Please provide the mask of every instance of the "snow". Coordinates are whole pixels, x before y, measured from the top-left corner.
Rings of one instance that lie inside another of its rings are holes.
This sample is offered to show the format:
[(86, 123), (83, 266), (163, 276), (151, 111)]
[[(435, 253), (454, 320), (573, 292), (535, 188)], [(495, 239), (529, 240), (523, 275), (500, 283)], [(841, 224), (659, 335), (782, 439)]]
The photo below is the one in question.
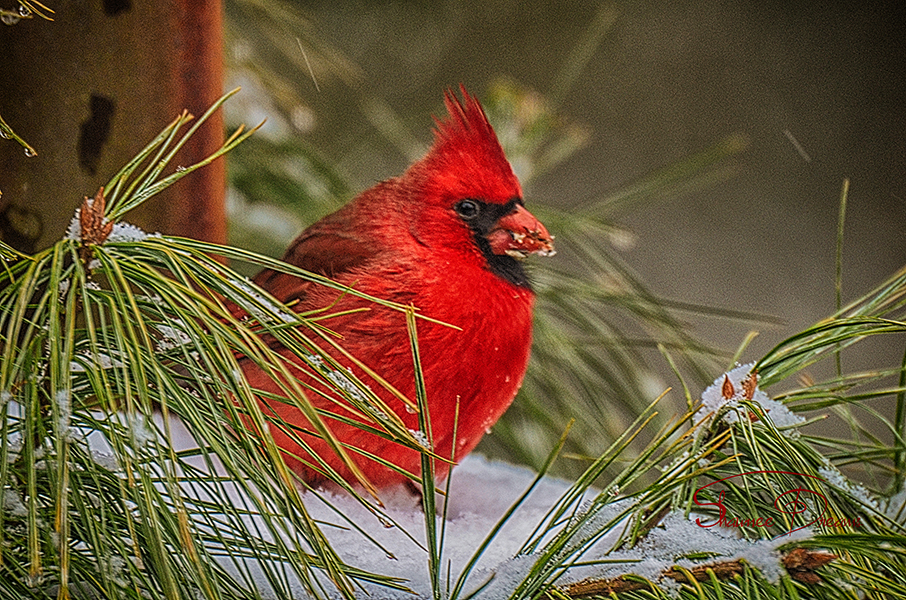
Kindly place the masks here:
[(55, 395), (55, 400), (59, 414), (57, 426), (57, 435), (67, 436), (71, 435), (70, 426), (72, 413), (71, 404), (71, 392), (67, 389), (59, 389)]
[(160, 237), (159, 233), (148, 234), (137, 226), (124, 222), (117, 222), (114, 225), (106, 241), (107, 243), (128, 242), (135, 242), (142, 241), (150, 237)]
[[(595, 489), (574, 500), (572, 516), (557, 522), (536, 547), (540, 554), (556, 532), (571, 526), (576, 532), (556, 556), (562, 560), (579, 562), (558, 579), (558, 586), (587, 579), (607, 579), (633, 572), (654, 582), (669, 594), (677, 595), (679, 584), (660, 575), (675, 565), (686, 567), (743, 559), (761, 572), (769, 581), (778, 582), (783, 573), (778, 546), (812, 536), (806, 528), (773, 540), (748, 541), (739, 537), (734, 529), (702, 528), (687, 514), (671, 512), (633, 547), (613, 550), (628, 519), (624, 515), (636, 510), (632, 499), (597, 496)], [(366, 505), (338, 488), (302, 492), (304, 505), (342, 561), (358, 569), (404, 580), (411, 592), (398, 591), (366, 582), (358, 582), (358, 598), (407, 599), (434, 598), (426, 546), (425, 521), (419, 497), (402, 486), (380, 491), (384, 506)], [(530, 470), (471, 454), (452, 471), (447, 507), (441, 500), (435, 520), (439, 535), (443, 535), (441, 582), (455, 581), (515, 500), (534, 483), (537, 475)], [(571, 486), (570, 482), (545, 476), (500, 529), (478, 560), (463, 586), (464, 597), (477, 590), (476, 600), (506, 599), (532, 570), (540, 555), (520, 552)], [(796, 424), (798, 418), (753, 386), (743, 390), (751, 366), (740, 366), (726, 374), (735, 392), (729, 398), (723, 376), (704, 392), (698, 419), (714, 418), (714, 414), (728, 406), (745, 414), (744, 400), (762, 405), (775, 423)], [(132, 447), (155, 447), (168, 427), (174, 452), (196, 448), (195, 440), (176, 417), (165, 423), (158, 414), (153, 421), (123, 415), (118, 423), (131, 431)], [(266, 599), (277, 598), (266, 573), (286, 572), (280, 565), (269, 565), (242, 558), (238, 565), (226, 555), (215, 558), (239, 581), (252, 581)], [(108, 468), (117, 468), (114, 453), (101, 434), (83, 431), (96, 462)], [(226, 481), (220, 487), (238, 508), (254, 506), (238, 482)], [(821, 476), (851, 495), (861, 491), (830, 466)], [(183, 499), (214, 500), (197, 480), (183, 482)], [(69, 393), (63, 389), (57, 395), (61, 427), (69, 425)], [(10, 513), (20, 511), (16, 497), (4, 494), (2, 509)], [(268, 532), (264, 518), (252, 516), (251, 531)], [(293, 598), (308, 598), (300, 583), (290, 581)], [(179, 344), (182, 332), (176, 327), (172, 332), (160, 331), (172, 343)], [(202, 472), (210, 469), (200, 455), (187, 460)], [(322, 586), (335, 598), (341, 596), (324, 577)], [(721, 418), (739, 419), (736, 410), (728, 410)], [(9, 392), (0, 392), (0, 402), (9, 401)], [(310, 362), (330, 372), (315, 356)], [(225, 475), (215, 462), (212, 475)], [(294, 531), (279, 533), (295, 539)], [(706, 553), (705, 557), (685, 558)]]
[[(161, 237), (161, 234), (157, 233), (149, 234), (138, 227), (125, 222), (118, 222), (113, 225), (112, 231), (104, 243), (131, 242), (142, 241), (150, 237)], [(81, 222), (80, 218), (81, 208), (77, 208), (64, 236), (64, 239), (68, 239), (74, 241), (81, 241)], [(88, 198), (89, 205), (93, 204), (93, 199)], [(102, 223), (107, 223), (106, 217)]]
[(89, 352), (80, 352), (75, 355), (74, 360), (70, 362), (70, 370), (74, 373), (80, 373), (95, 369), (108, 369), (122, 367), (123, 363), (118, 359), (103, 353), (93, 354)]
[[(670, 593), (677, 591), (679, 586), (671, 579), (659, 577), (674, 565), (690, 569), (698, 565), (744, 560), (750, 565), (759, 570), (768, 581), (777, 584), (784, 571), (777, 548), (790, 542), (811, 538), (811, 530), (804, 529), (770, 540), (751, 541), (738, 537), (735, 531), (728, 528), (704, 528), (695, 523), (695, 516), (686, 517), (680, 512), (675, 511), (670, 513), (634, 547), (610, 552), (611, 540), (605, 539), (582, 557), (584, 561), (606, 559), (610, 563), (572, 569), (562, 583), (576, 582), (591, 577), (598, 579), (611, 579), (627, 573), (633, 573), (656, 583)], [(709, 556), (695, 560), (683, 556), (707, 552)]]
[[(402, 599), (432, 598), (427, 552), (425, 548), (425, 520), (419, 499), (403, 486), (380, 492), (384, 506), (382, 518), (343, 491), (305, 492), (303, 499), (310, 516), (323, 524), (322, 531), (339, 556), (348, 564), (364, 570), (408, 580), (406, 584), (416, 595), (366, 583), (362, 584), (361, 598)], [(446, 524), (439, 513), (437, 520), (438, 529), (445, 526), (443, 560), (454, 581), (496, 523), (510, 507), (516, 497), (531, 485), (536, 476), (531, 470), (491, 460), (477, 454), (471, 454), (453, 472)], [(501, 567), (515, 577), (510, 561), (551, 507), (570, 486), (570, 482), (546, 477), (498, 534), (481, 558), (464, 588), (467, 592), (485, 583)], [(262, 571), (254, 576), (261, 590), (270, 589)], [(181, 426), (171, 422), (171, 428), (179, 440), (185, 433)], [(366, 536), (377, 539), (389, 554), (376, 547)], [(302, 599), (307, 597), (299, 585), (293, 597)], [(520, 561), (530, 567), (535, 557), (526, 557)], [(224, 567), (236, 574), (236, 567), (225, 562)], [(361, 532), (349, 527), (347, 519), (361, 528)], [(255, 573), (254, 565), (244, 565)], [(494, 598), (484, 593), (480, 598)], [(325, 580), (325, 589), (332, 589)], [(265, 598), (273, 598), (263, 591)]]
[(887, 500), (884, 512), (886, 516), (892, 520), (902, 524), (906, 518), (906, 484), (900, 490)]
[[(367, 394), (374, 394), (367, 384), (353, 381), (353, 374), (350, 368), (346, 366), (345, 371), (332, 368), (326, 364), (321, 357), (315, 354), (305, 356), (307, 362), (315, 368), (351, 399), (359, 403), (370, 407), (373, 417), (382, 422), (386, 422), (390, 419), (387, 414), (376, 406), (369, 398)], [(427, 437), (422, 432), (409, 429), (410, 432), (418, 443), (423, 447), (430, 450), (431, 444)], [(407, 405), (407, 410), (411, 409)]]
[(80, 214), (81, 210), (79, 207), (72, 218), (63, 239), (68, 239), (74, 241), (81, 241), (81, 229)]
[[(804, 423), (804, 419), (791, 411), (783, 404), (772, 399), (755, 385), (753, 393), (747, 394), (745, 384), (755, 363), (744, 364), (740, 365), (719, 377), (701, 394), (702, 406), (695, 416), (693, 421), (698, 422), (713, 418), (722, 412), (720, 420), (730, 424), (737, 422), (740, 415), (749, 412), (744, 402), (760, 406), (773, 425), (785, 435), (793, 439), (799, 436), (797, 426)], [(724, 388), (728, 380), (733, 389), (727, 398)]]
[(846, 495), (857, 500), (865, 506), (877, 512), (883, 512), (877, 499), (872, 496), (864, 487), (850, 480), (844, 475), (829, 461), (825, 459), (823, 467), (818, 469), (819, 476), (823, 478), (832, 486), (836, 488)]
[[(634, 510), (633, 499), (595, 498), (596, 489), (575, 500), (582, 507), (554, 527), (554, 531), (571, 524), (576, 532), (558, 555), (564, 561), (582, 561), (558, 580), (558, 586), (591, 578), (612, 578), (632, 572), (647, 578), (675, 596), (680, 584), (659, 576), (675, 564), (685, 567), (744, 559), (770, 581), (777, 582), (783, 572), (778, 546), (812, 535), (806, 529), (773, 540), (751, 541), (739, 538), (734, 530), (701, 527), (680, 512), (671, 513), (633, 548), (613, 549), (627, 520), (623, 515)], [(425, 540), (425, 522), (419, 498), (403, 486), (380, 492), (384, 507), (366, 506), (341, 490), (303, 491), (303, 500), (310, 517), (321, 524), (322, 531), (342, 561), (365, 571), (401, 578), (412, 592), (398, 591), (361, 581), (357, 597), (414, 600), (433, 597)], [(436, 520), (439, 534), (443, 529), (442, 580), (454, 582), (517, 497), (535, 481), (537, 475), (530, 470), (471, 454), (453, 470), (446, 519), (441, 501)], [(508, 597), (536, 565), (538, 554), (520, 554), (520, 550), (571, 486), (570, 482), (545, 476), (500, 530), (480, 558), (463, 586), (464, 597), (479, 589), (476, 600), (502, 600)], [(249, 576), (266, 600), (278, 597), (268, 582), (266, 571), (280, 572), (283, 568), (243, 559), (238, 565), (224, 555), (215, 559), (241, 582)], [(158, 414), (151, 422), (140, 416), (119, 415), (118, 424), (132, 432), (132, 447), (156, 447), (155, 438), (163, 442), (164, 419)], [(73, 441), (86, 439), (95, 461), (106, 468), (118, 468), (113, 450), (97, 432), (82, 431)], [(174, 452), (196, 448), (195, 441), (178, 418), (168, 422)], [(237, 507), (253, 507), (239, 484), (226, 481), (216, 501), (221, 502), (225, 491)], [(196, 481), (184, 481), (182, 499), (196, 498), (203, 501), (214, 499)], [(0, 508), (11, 515), (22, 511), (15, 495), (3, 494)], [(252, 531), (267, 532), (263, 518), (247, 516)], [(308, 598), (300, 583), (290, 580), (292, 597), (301, 600)], [(206, 469), (204, 460), (199, 456), (187, 459), (197, 469)], [(320, 581), (335, 599), (341, 596), (326, 579)], [(706, 552), (709, 556), (692, 561), (684, 555)], [(542, 552), (553, 534), (548, 534), (537, 550)], [(292, 539), (297, 536), (289, 531), (278, 534)], [(224, 475), (221, 466), (214, 464), (216, 475)], [(379, 548), (369, 538), (380, 541)]]
[[(310, 516), (320, 523), (327, 540), (346, 563), (366, 571), (402, 578), (415, 594), (393, 590), (374, 584), (362, 583), (360, 597), (415, 600), (432, 597), (427, 553), (425, 549), (425, 521), (419, 498), (408, 489), (402, 486), (381, 491), (380, 496), (385, 508), (366, 507), (345, 492), (324, 490), (303, 493), (303, 500)], [(442, 500), (438, 509), (437, 527), (444, 527), (443, 563), (455, 582), (463, 568), (513, 502), (537, 477), (530, 469), (491, 460), (472, 453), (453, 470), (449, 503), (444, 523)], [(504, 596), (502, 591), (513, 588), (507, 582), (518, 582), (535, 560), (534, 555), (513, 559), (551, 507), (571, 486), (570, 482), (548, 477), (542, 480), (488, 547), (467, 581), (465, 591), (470, 591), (492, 581), (479, 597), (486, 600)], [(197, 446), (179, 419), (171, 418), (169, 423), (174, 451), (188, 450)], [(89, 440), (95, 460), (110, 466), (113, 451), (101, 436), (92, 433)], [(264, 598), (275, 598), (263, 570), (253, 562), (246, 562), (241, 569), (250, 571)], [(134, 430), (135, 437), (152, 436), (151, 427), (159, 433), (163, 428), (162, 418), (158, 414), (149, 428), (139, 419), (120, 420)], [(228, 484), (223, 487), (228, 490), (236, 506), (252, 506), (236, 485)], [(206, 496), (194, 483), (187, 482), (183, 485), (186, 497)], [(242, 580), (239, 569), (226, 558), (221, 558), (222, 566)], [(309, 598), (298, 583), (293, 590), (293, 598)], [(196, 468), (205, 469), (204, 460), (197, 458), (189, 460)], [(379, 541), (385, 552), (368, 540), (368, 536)], [(256, 529), (263, 532), (267, 529), (262, 519)], [(326, 590), (333, 589), (326, 579), (322, 581)], [(331, 597), (341, 597), (334, 589)], [(361, 531), (349, 526), (353, 522)]]
[(185, 325), (177, 319), (171, 319), (171, 325), (156, 324), (155, 328), (163, 337), (157, 341), (156, 348), (158, 352), (162, 352), (186, 345), (192, 343), (192, 338), (182, 329), (177, 325)]
[(433, 450), (431, 443), (427, 436), (423, 431), (411, 429), (408, 429), (409, 432), (420, 446), (425, 449), (429, 451)]
[(262, 307), (260, 308), (252, 304), (242, 306), (246, 309), (258, 320), (264, 322), (270, 321), (272, 317), (285, 323), (293, 324), (298, 322), (298, 317), (281, 309), (276, 305), (255, 291), (253, 283), (247, 279), (240, 280), (231, 280), (231, 283), (250, 297)]
[[(573, 567), (557, 584), (564, 584), (588, 578), (608, 578), (632, 572), (658, 583), (666, 592), (675, 592), (680, 586), (669, 578), (660, 579), (659, 575), (674, 565), (691, 566), (742, 559), (761, 571), (769, 581), (777, 582), (783, 572), (777, 547), (812, 535), (805, 529), (773, 540), (749, 541), (738, 537), (735, 530), (701, 527), (681, 513), (671, 513), (635, 547), (612, 551), (626, 520), (619, 515), (633, 508), (631, 499), (591, 502), (596, 490), (590, 490), (580, 501), (583, 507), (573, 519), (582, 517), (588, 510), (586, 522), (561, 553), (565, 558), (582, 549), (583, 545), (599, 537), (578, 559), (586, 563), (605, 558), (609, 563)], [(359, 598), (408, 599), (433, 598), (424, 534), (425, 524), (419, 498), (402, 486), (380, 492), (384, 506), (379, 517), (375, 507), (367, 507), (344, 492), (324, 490), (303, 493), (303, 500), (311, 517), (322, 524), (322, 530), (339, 557), (348, 564), (367, 571), (403, 579), (414, 594), (362, 582)], [(444, 522), (442, 506), (438, 508), (437, 527), (443, 530), (444, 581), (448, 571), (453, 582), (516, 498), (537, 478), (531, 470), (488, 459), (473, 452), (452, 471), (450, 498)], [(570, 482), (545, 476), (497, 534), (466, 581), (465, 594), (480, 589), (477, 599), (494, 600), (507, 598), (529, 572), (539, 556), (519, 552), (551, 509), (571, 486)], [(195, 445), (183, 426), (175, 420), (169, 424), (179, 451)], [(273, 597), (263, 571), (252, 562), (241, 566), (250, 570), (265, 599)], [(683, 558), (686, 554), (709, 552), (709, 557), (694, 561)], [(224, 559), (223, 567), (238, 576), (238, 568)], [(238, 506), (248, 502), (231, 486)], [(309, 598), (298, 584), (293, 598)], [(367, 539), (378, 539), (384, 551)], [(324, 579), (325, 589), (333, 589)], [(609, 532), (601, 530), (610, 523)]]

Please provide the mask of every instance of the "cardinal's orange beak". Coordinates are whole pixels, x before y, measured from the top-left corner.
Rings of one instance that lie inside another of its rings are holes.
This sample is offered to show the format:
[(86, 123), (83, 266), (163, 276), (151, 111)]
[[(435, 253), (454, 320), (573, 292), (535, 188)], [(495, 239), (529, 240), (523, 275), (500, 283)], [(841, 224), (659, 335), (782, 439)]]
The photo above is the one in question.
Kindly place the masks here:
[(544, 225), (522, 206), (518, 204), (515, 211), (499, 219), (495, 228), (490, 231), (486, 237), (494, 253), (498, 255), (505, 254), (518, 259), (524, 259), (530, 254), (538, 254), (542, 256), (553, 256), (555, 252), (552, 242), (554, 237), (550, 235)]

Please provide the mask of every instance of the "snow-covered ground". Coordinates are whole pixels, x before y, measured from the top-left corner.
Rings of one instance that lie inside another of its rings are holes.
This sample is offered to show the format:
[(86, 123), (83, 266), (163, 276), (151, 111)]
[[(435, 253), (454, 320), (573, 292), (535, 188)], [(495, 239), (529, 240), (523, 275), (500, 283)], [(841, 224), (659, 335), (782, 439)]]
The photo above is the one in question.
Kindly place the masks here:
[[(734, 533), (698, 526), (692, 518), (672, 512), (635, 547), (612, 552), (624, 514), (632, 509), (632, 499), (599, 498), (593, 503), (597, 490), (571, 497), (571, 517), (545, 527), (540, 549), (562, 527), (571, 526), (578, 532), (560, 558), (567, 561), (580, 559), (584, 564), (561, 574), (560, 585), (589, 578), (610, 578), (633, 572), (655, 581), (672, 565), (695, 566), (684, 554), (710, 553), (708, 562), (744, 559), (769, 579), (777, 580), (782, 572), (776, 547), (792, 540), (790, 536), (750, 543)], [(361, 598), (406, 599), (435, 597), (426, 546), (426, 524), (419, 496), (402, 487), (381, 491), (382, 508), (370, 506), (338, 489), (301, 492), (305, 508), (343, 562), (359, 570), (402, 579), (409, 592), (361, 582)], [(435, 519), (438, 534), (442, 536), (442, 595), (447, 597), (447, 582), (454, 584), (492, 531), (515, 502), (538, 478), (532, 471), (472, 454), (452, 470), (448, 507), (439, 506)], [(573, 484), (545, 476), (501, 527), (471, 569), (461, 592), (482, 591), (474, 597), (486, 600), (508, 598), (539, 557), (522, 549)], [(186, 457), (185, 469), (190, 464), (200, 470), (181, 484), (184, 499), (224, 503), (224, 492), (239, 508), (244, 520), (267, 541), (271, 541), (266, 517), (245, 514), (245, 507), (253, 506), (238, 481), (220, 479), (225, 473), (210, 473), (201, 457)], [(785, 407), (773, 404), (759, 389), (745, 387), (749, 366), (737, 367), (705, 391), (706, 405), (699, 418), (713, 418), (723, 405), (747, 401), (759, 404), (773, 416), (788, 417)], [(267, 573), (276, 573), (293, 598), (309, 598), (301, 583), (292, 578), (284, 567), (224, 556), (217, 559), (226, 570), (259, 590), (266, 599), (281, 596), (271, 588)], [(176, 417), (165, 424), (159, 414), (152, 423), (142, 418), (122, 422), (140, 447), (154, 439), (162, 443), (165, 428), (170, 432), (168, 444), (176, 452), (197, 448), (194, 438)], [(75, 443), (86, 439), (96, 463), (115, 469), (119, 464), (102, 434), (71, 425), (67, 399), (61, 428)], [(11, 495), (4, 495), (4, 509), (14, 513), (20, 506)], [(205, 485), (209, 473), (219, 489), (215, 497)], [(21, 416), (19, 407), (7, 397), (10, 414)], [(326, 577), (322, 589), (340, 597)], [(809, 529), (796, 531), (796, 539), (811, 536)], [(672, 580), (661, 580), (661, 586), (677, 589)], [(218, 521), (197, 521), (201, 530)], [(9, 439), (12, 447), (22, 440)], [(606, 557), (607, 564), (593, 562)], [(793, 430), (798, 422), (785, 424)]]
[[(424, 541), (425, 520), (418, 500), (408, 490), (400, 488), (382, 495), (386, 515), (396, 523), (389, 529), (359, 503), (343, 493), (330, 494), (331, 504), (357, 523), (394, 555), (393, 559), (378, 551), (357, 532), (326, 527), (324, 531), (332, 545), (347, 563), (372, 572), (409, 579), (408, 586), (422, 598), (432, 598), (427, 552), (406, 535), (411, 533), (422, 545)], [(454, 581), (488, 534), (514, 501), (534, 480), (535, 474), (528, 469), (490, 460), (472, 453), (453, 472), (445, 525), (438, 515), (438, 528), (445, 527), (443, 561), (448, 567)], [(568, 482), (552, 478), (545, 478), (502, 528), (483, 555), (468, 581), (467, 591), (484, 583), (516, 554), (551, 507), (570, 486)], [(337, 516), (332, 510), (309, 494), (308, 508), (314, 518), (337, 522)], [(367, 588), (371, 597), (412, 599), (411, 594), (389, 592), (382, 588)]]

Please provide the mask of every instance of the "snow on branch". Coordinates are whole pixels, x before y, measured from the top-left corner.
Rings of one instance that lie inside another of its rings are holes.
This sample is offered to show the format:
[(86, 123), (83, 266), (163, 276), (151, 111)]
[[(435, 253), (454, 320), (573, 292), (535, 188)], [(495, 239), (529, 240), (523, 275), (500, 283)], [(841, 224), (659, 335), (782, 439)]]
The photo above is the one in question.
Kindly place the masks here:
[(802, 417), (792, 412), (783, 404), (771, 398), (757, 387), (758, 377), (757, 372), (753, 371), (754, 363), (739, 365), (717, 380), (702, 393), (702, 406), (696, 414), (694, 420), (699, 423), (713, 418), (729, 424), (736, 423), (742, 414), (752, 420), (757, 420), (759, 416), (746, 408), (746, 405), (758, 407), (783, 434), (794, 439), (800, 435), (795, 427), (805, 422)]
[[(557, 589), (558, 594), (571, 599), (578, 599), (615, 594), (652, 588), (654, 584), (648, 580), (644, 581), (625, 575), (609, 579), (588, 579), (561, 587)], [(720, 581), (728, 580), (744, 574), (748, 563), (743, 559), (724, 561), (687, 568), (675, 565), (659, 574), (659, 579), (668, 579), (680, 584), (686, 582), (709, 582), (714, 578)], [(827, 552), (810, 550), (803, 548), (795, 548), (781, 557), (781, 563), (792, 578), (807, 584), (814, 584), (821, 581), (820, 577), (815, 573), (817, 569), (835, 560), (837, 556)], [(546, 595), (546, 599), (554, 599), (552, 595)]]

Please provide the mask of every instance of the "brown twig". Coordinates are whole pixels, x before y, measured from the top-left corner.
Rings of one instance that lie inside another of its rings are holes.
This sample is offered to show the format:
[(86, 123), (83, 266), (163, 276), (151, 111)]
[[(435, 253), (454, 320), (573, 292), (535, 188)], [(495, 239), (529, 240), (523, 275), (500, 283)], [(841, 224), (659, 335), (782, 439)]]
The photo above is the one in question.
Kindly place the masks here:
[(821, 581), (820, 577), (814, 572), (816, 569), (825, 565), (837, 558), (837, 556), (828, 552), (812, 551), (802, 548), (795, 548), (788, 553), (783, 559), (783, 563), (786, 569), (794, 579), (807, 584), (814, 584)]
[[(560, 597), (575, 599), (587, 598), (640, 590), (653, 587), (653, 583), (636, 576), (624, 575), (608, 579), (588, 579), (557, 588), (556, 594), (543, 596), (548, 600)], [(805, 584), (815, 584), (821, 581), (815, 570), (836, 559), (836, 555), (826, 552), (796, 548), (785, 555), (781, 561), (791, 577)], [(660, 578), (668, 578), (680, 583), (692, 580), (699, 582), (711, 581), (712, 574), (717, 580), (727, 580), (743, 574), (745, 570), (745, 564), (740, 560), (735, 560), (698, 566), (686, 570), (675, 566), (660, 573)]]

